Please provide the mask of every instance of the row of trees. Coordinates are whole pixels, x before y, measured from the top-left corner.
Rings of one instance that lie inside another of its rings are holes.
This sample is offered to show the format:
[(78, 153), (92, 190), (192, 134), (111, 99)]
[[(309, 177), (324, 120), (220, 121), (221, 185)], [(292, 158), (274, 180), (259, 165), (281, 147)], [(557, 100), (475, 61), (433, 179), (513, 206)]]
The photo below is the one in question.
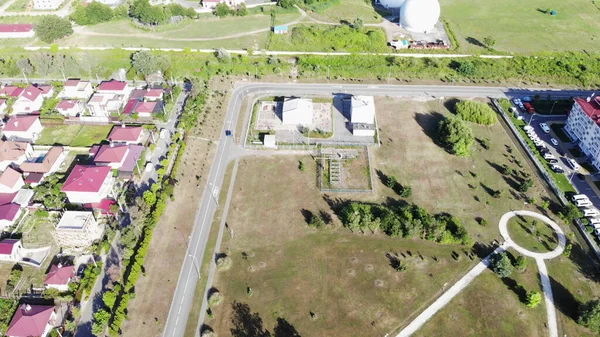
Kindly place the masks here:
[(197, 18), (198, 14), (193, 8), (186, 8), (177, 3), (173, 3), (162, 6), (152, 6), (149, 2), (149, 0), (134, 0), (129, 9), (130, 16), (138, 20), (142, 23), (150, 25), (156, 25), (169, 22), (172, 17), (180, 17)]
[(234, 8), (230, 8), (226, 3), (222, 2), (216, 5), (215, 9), (214, 14), (219, 17), (222, 18), (228, 16), (246, 16), (249, 14), (248, 10), (244, 2)]
[(113, 8), (100, 2), (95, 1), (90, 3), (85, 6), (78, 2), (75, 6), (74, 10), (69, 17), (72, 21), (79, 25), (92, 25), (109, 21), (116, 18), (127, 18), (129, 9), (126, 5), (122, 5), (113, 9)]
[(353, 231), (362, 232), (369, 230), (373, 232), (380, 230), (391, 236), (400, 236), (406, 238), (416, 237), (444, 244), (453, 244), (472, 245), (473, 241), (459, 219), (446, 213), (431, 215), (425, 209), (413, 204), (398, 206), (375, 205), (357, 202), (350, 202), (340, 210), (339, 215), (343, 225)]

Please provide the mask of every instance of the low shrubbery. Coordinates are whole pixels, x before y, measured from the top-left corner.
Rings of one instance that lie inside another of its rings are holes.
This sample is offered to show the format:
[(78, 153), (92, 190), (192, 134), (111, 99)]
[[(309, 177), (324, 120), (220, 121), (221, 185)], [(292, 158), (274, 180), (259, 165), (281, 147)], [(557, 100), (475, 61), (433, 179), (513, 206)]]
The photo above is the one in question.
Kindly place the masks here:
[(506, 252), (503, 252), (492, 255), (491, 260), (491, 267), (494, 272), (499, 276), (503, 278), (510, 276), (513, 270), (513, 267), (511, 261)]
[(49, 15), (47, 16), (43, 16), (35, 26), (35, 35), (42, 41), (47, 43), (51, 43), (62, 38), (70, 35), (74, 33), (71, 23), (68, 19), (64, 19), (59, 17), (55, 15)]
[(488, 104), (481, 102), (466, 100), (457, 103), (455, 108), (457, 113), (463, 120), (479, 124), (488, 125), (494, 125), (497, 121), (497, 115), (491, 108)]
[(342, 51), (351, 52), (388, 52), (387, 41), (386, 35), (381, 29), (375, 28), (368, 28), (359, 30), (355, 29), (348, 25), (334, 26), (298, 26), (293, 28), (290, 35), (273, 35), (268, 49), (279, 50), (318, 51), (327, 51), (338, 52)]
[(449, 152), (458, 156), (468, 156), (471, 152), (471, 148), (474, 142), (474, 139), (472, 131), (464, 121), (458, 117), (454, 116), (450, 116), (440, 121), (438, 128), (440, 142)]

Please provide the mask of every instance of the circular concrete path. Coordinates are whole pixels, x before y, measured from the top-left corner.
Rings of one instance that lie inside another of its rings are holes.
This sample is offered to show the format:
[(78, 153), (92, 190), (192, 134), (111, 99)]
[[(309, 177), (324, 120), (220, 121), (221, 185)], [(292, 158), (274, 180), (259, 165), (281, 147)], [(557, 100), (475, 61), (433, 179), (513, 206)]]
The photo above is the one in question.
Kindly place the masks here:
[[(565, 248), (566, 240), (564, 233), (560, 227), (554, 221), (547, 217), (538, 213), (524, 210), (514, 211), (505, 213), (500, 220), (499, 225), (499, 229), (501, 234), (507, 243), (521, 254), (525, 256), (532, 257), (536, 259), (543, 259), (545, 260), (554, 258), (562, 254)], [(520, 246), (513, 241), (510, 236), (507, 228), (508, 222), (511, 218), (519, 215), (524, 216), (532, 217), (542, 221), (554, 229), (558, 237), (558, 246), (553, 251), (544, 253), (533, 252)]]

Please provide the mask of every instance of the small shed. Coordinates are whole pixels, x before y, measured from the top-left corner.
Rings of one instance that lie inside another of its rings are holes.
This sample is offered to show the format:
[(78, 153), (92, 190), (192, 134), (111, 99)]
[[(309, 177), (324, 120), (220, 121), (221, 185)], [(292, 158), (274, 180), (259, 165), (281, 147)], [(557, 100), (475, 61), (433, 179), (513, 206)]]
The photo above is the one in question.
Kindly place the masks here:
[(269, 148), (276, 148), (276, 136), (274, 135), (265, 135), (263, 141), (263, 143), (264, 147)]
[(287, 34), (289, 29), (288, 30), (288, 26), (284, 25), (280, 25), (282, 26), (274, 26), (273, 28), (273, 32), (276, 34)]

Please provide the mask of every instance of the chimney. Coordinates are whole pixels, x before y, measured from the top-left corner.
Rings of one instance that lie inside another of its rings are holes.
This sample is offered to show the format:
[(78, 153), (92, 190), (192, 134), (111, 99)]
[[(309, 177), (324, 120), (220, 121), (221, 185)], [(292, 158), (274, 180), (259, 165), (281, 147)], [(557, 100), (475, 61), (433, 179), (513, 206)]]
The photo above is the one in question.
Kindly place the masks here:
[(122, 125), (121, 123), (121, 127), (124, 128), (127, 126), (123, 123)]
[(588, 102), (592, 101), (591, 100), (591, 97), (587, 97), (586, 100)]
[(62, 263), (59, 262), (57, 266), (58, 269), (59, 267), (59, 269), (63, 267)]
[(15, 121), (14, 124), (15, 127), (17, 127), (19, 123), (18, 121)]
[(25, 312), (27, 312), (31, 311), (32, 307), (28, 304), (27, 303), (24, 307)]
[(110, 145), (111, 149), (112, 148), (114, 147), (114, 143), (111, 142)]

